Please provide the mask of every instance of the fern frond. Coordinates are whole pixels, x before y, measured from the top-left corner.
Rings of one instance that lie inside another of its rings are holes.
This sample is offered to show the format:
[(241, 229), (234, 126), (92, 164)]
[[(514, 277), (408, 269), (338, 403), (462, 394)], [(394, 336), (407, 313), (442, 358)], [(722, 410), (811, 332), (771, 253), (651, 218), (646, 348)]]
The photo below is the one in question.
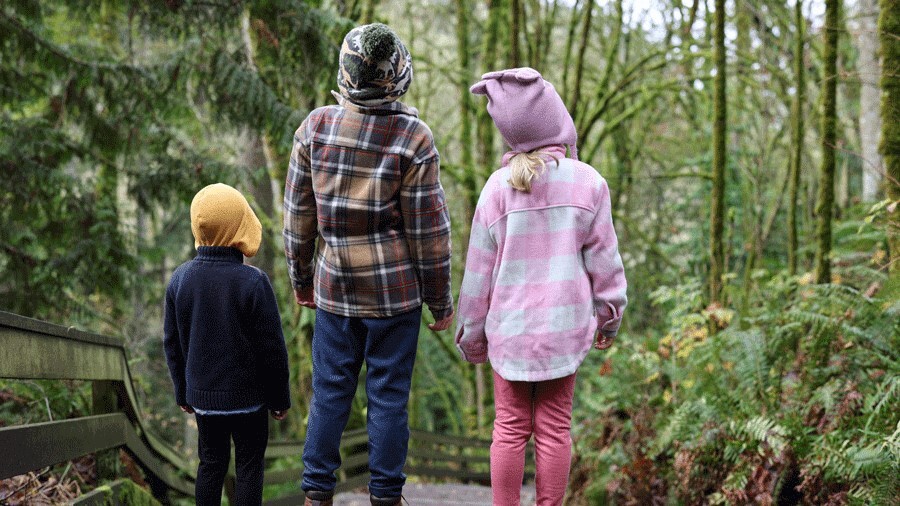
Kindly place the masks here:
[(832, 380), (813, 391), (808, 403), (809, 405), (818, 404), (822, 406), (827, 411), (832, 410), (837, 403), (839, 396), (839, 391), (842, 385), (839, 385), (837, 380)]
[[(864, 430), (868, 431), (874, 419), (883, 413), (888, 406), (892, 407), (888, 412), (896, 414), (900, 409), (900, 375), (892, 374), (879, 384), (878, 389), (874, 395), (870, 395), (866, 397), (864, 405), (863, 412), (869, 414)], [(897, 452), (898, 460), (900, 460), (900, 452)]]
[(756, 416), (742, 423), (739, 421), (732, 420), (729, 424), (729, 432), (738, 437), (743, 436), (753, 442), (764, 443), (778, 453), (782, 452), (787, 442), (787, 433), (786, 429), (774, 421), (762, 416)]
[(715, 417), (715, 411), (704, 397), (698, 400), (685, 402), (678, 406), (669, 418), (665, 426), (656, 439), (654, 451), (657, 455), (668, 449), (677, 441), (685, 441), (693, 439), (702, 431), (704, 425)]

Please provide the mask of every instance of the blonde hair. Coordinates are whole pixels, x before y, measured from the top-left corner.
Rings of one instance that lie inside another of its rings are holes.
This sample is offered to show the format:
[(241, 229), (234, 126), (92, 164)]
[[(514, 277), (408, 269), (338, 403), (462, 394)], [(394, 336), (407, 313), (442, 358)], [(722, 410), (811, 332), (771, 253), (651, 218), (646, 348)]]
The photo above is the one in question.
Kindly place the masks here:
[(539, 149), (528, 152), (518, 153), (509, 160), (508, 165), (510, 168), (510, 177), (508, 181), (512, 188), (526, 193), (530, 193), (533, 180), (541, 174), (546, 167), (546, 157), (551, 156), (554, 160), (558, 162), (556, 157), (545, 151)]

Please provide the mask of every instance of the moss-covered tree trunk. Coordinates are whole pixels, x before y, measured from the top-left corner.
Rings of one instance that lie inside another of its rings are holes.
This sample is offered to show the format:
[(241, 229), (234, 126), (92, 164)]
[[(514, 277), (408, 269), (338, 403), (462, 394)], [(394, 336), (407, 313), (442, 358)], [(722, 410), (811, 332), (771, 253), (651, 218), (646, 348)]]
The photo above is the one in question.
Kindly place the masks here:
[[(495, 126), (484, 105), (476, 108), (476, 133), (478, 141), (478, 169), (484, 180), (493, 171), (494, 165), (499, 163), (496, 159), (495, 146)], [(481, 65), (482, 73), (495, 70), (498, 53), (497, 49), (500, 38), (501, 17), (504, 11), (501, 0), (487, 0), (488, 18), (481, 48)], [(471, 208), (477, 203), (477, 195), (473, 195), (470, 198)], [(472, 81), (474, 82), (477, 76), (473, 76)]]
[(572, 60), (573, 51), (575, 47), (575, 40), (578, 23), (581, 18), (579, 15), (581, 0), (576, 0), (571, 7), (570, 17), (568, 27), (566, 41), (564, 48), (562, 68), (561, 90), (560, 95), (570, 108), (569, 100), (571, 96), (570, 89), (570, 64)]
[(792, 110), (792, 141), (788, 205), (788, 262), (789, 274), (794, 275), (797, 271), (798, 229), (797, 222), (800, 178), (802, 165), (802, 157), (805, 131), (804, 120), (805, 91), (806, 85), (804, 52), (805, 40), (805, 29), (806, 21), (802, 11), (803, 0), (796, 0), (794, 14), (796, 29), (796, 36), (794, 52), (794, 64), (796, 92), (793, 99)]
[[(460, 123), (460, 141), (459, 150), (463, 174), (465, 175), (467, 190), (474, 190), (473, 152), (472, 131), (470, 118), (472, 114), (472, 102), (471, 95), (468, 90), (468, 81), (463, 77), (458, 83), (458, 89), (460, 97), (459, 105)], [(460, 71), (462, 76), (471, 76), (470, 54), (469, 29), (468, 20), (470, 16), (470, 4), (465, 0), (456, 0), (455, 4), (456, 10), (456, 31), (457, 53)]]
[[(472, 100), (468, 87), (468, 81), (461, 79), (458, 86), (460, 97), (459, 113), (461, 118), (460, 135), (460, 149), (461, 171), (464, 176), (464, 185), (468, 194), (473, 198), (477, 198), (479, 183), (474, 165), (471, 119), (474, 115)], [(468, 20), (471, 14), (469, 2), (465, 0), (456, 0), (456, 29), (457, 49), (460, 69), (463, 76), (472, 76), (472, 72), (470, 56), (471, 49)], [(485, 389), (483, 367), (477, 367), (474, 380), (475, 386), (476, 428), (480, 429), (485, 423), (485, 411), (484, 407)]]
[(510, 34), (509, 57), (510, 67), (520, 67), (521, 63), (520, 38), (520, 33), (522, 29), (522, 9), (520, 0), (510, 0)]
[[(272, 181), (270, 173), (271, 163), (267, 155), (265, 134), (250, 128), (244, 128), (241, 133), (238, 149), (238, 164), (248, 171), (249, 192), (252, 196), (263, 223), (263, 236), (259, 252), (249, 261), (263, 271), (271, 278), (275, 277), (276, 255), (281, 253), (281, 249), (274, 237), (280, 237), (280, 220), (276, 219), (273, 186), (279, 186)], [(241, 36), (247, 65), (256, 72), (256, 49), (250, 27), (250, 15), (249, 8), (245, 8), (241, 17)]]
[(725, 0), (716, 0), (715, 5), (714, 38), (714, 62), (716, 70), (713, 93), (714, 106), (712, 187), (710, 213), (710, 254), (709, 295), (711, 303), (722, 303), (722, 278), (724, 267), (723, 231), (724, 219), (724, 195), (725, 185), (724, 176), (726, 161), (727, 108), (726, 95), (726, 62), (724, 25), (725, 21)]
[(369, 24), (375, 22), (375, 8), (378, 3), (378, 0), (367, 0), (364, 5), (362, 13), (361, 24)]
[(827, 283), (831, 281), (830, 259), (832, 236), (832, 221), (835, 192), (834, 187), (836, 127), (837, 54), (838, 46), (840, 5), (839, 0), (826, 0), (826, 10), (824, 31), (825, 41), (823, 54), (824, 64), (821, 109), (821, 143), (822, 155), (816, 211), (817, 218), (816, 235), (817, 247), (815, 257), (815, 279), (817, 283)]
[[(551, 54), (555, 28), (559, 26), (561, 27), (563, 23), (559, 15), (561, 2), (557, 1), (551, 2), (538, 2), (533, 0), (533, 2), (543, 13), (539, 23), (535, 31), (536, 47), (536, 57), (534, 63), (535, 68), (542, 69), (546, 69), (552, 57), (556, 58), (556, 53)], [(557, 62), (553, 60), (552, 66), (558, 66)], [(540, 4), (544, 4), (542, 9)]]
[(879, 33), (881, 50), (882, 68), (881, 86), (882, 90), (882, 135), (880, 149), (885, 167), (886, 196), (894, 202), (888, 213), (887, 231), (890, 253), (890, 274), (893, 279), (900, 275), (900, 205), (896, 205), (900, 199), (900, 35), (900, 3), (896, 0), (881, 0), (880, 5)]
[[(568, 102), (569, 111), (576, 123), (580, 120), (579, 106), (584, 69), (584, 60), (591, 32), (592, 13), (594, 5), (593, 0), (587, 0), (583, 13), (583, 21), (578, 50), (575, 63), (575, 80), (572, 89), (572, 95)], [(584, 131), (580, 133), (584, 136)]]

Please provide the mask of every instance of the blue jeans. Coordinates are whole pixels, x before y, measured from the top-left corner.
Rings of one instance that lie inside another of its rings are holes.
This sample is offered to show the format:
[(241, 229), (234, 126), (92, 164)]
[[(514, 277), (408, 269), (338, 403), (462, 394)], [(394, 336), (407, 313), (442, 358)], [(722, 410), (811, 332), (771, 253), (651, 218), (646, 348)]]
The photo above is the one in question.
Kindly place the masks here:
[(367, 424), (370, 478), (369, 492), (378, 497), (400, 497), (406, 478), (403, 469), (406, 459), (409, 435), (407, 406), (416, 351), (422, 310), (418, 309), (386, 318), (362, 318), (339, 316), (317, 308), (312, 347), (313, 371), (313, 394), (303, 455), (304, 470), (301, 488), (305, 491), (332, 491), (336, 484), (335, 472), (341, 464), (339, 449), (341, 436), (348, 420), (362, 364), (366, 363)]

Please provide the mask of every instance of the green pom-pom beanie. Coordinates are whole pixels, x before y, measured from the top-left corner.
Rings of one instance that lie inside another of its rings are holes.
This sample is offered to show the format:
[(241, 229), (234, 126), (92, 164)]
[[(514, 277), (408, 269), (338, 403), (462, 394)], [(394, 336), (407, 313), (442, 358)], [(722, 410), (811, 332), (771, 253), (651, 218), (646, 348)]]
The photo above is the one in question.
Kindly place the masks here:
[(357, 104), (365, 106), (378, 106), (394, 101), (407, 92), (413, 76), (412, 60), (408, 50), (393, 30), (384, 24), (376, 23), (356, 27), (345, 36), (341, 49), (337, 82), (342, 96)]
[(375, 23), (366, 26), (360, 37), (362, 55), (373, 62), (379, 62), (388, 59), (395, 51), (397, 37), (393, 31), (386, 25), (379, 23)]

